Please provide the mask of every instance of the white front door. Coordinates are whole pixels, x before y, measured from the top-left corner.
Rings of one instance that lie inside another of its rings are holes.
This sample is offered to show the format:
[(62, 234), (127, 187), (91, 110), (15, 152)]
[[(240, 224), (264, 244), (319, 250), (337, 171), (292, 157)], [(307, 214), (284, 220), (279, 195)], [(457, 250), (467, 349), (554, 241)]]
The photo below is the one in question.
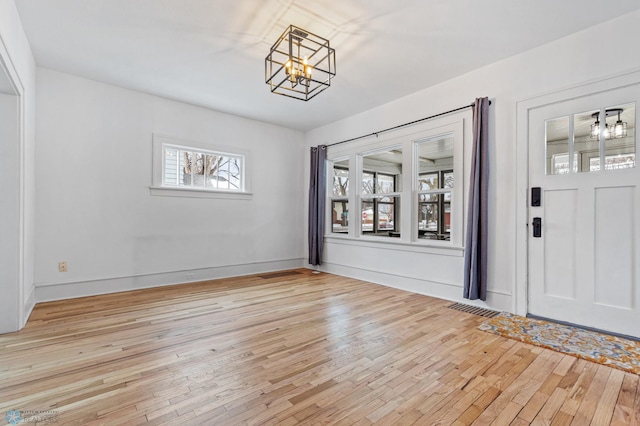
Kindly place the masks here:
[[(530, 314), (636, 337), (640, 337), (640, 288), (638, 284), (640, 251), (640, 169), (636, 161), (636, 112), (640, 102), (640, 83), (630, 86), (555, 103), (529, 110), (528, 124), (529, 164), (528, 308)], [(539, 206), (532, 206), (536, 193), (532, 188), (539, 188)]]

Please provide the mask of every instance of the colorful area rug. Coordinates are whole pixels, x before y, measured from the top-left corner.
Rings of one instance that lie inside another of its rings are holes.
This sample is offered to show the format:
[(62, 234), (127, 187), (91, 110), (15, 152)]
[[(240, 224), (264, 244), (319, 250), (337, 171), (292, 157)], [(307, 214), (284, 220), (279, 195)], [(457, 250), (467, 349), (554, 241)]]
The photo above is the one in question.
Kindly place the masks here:
[(636, 374), (640, 374), (640, 342), (559, 324), (514, 315), (507, 313), (502, 313), (498, 316), (490, 319), (478, 326), (481, 330), (523, 342), (539, 346)]

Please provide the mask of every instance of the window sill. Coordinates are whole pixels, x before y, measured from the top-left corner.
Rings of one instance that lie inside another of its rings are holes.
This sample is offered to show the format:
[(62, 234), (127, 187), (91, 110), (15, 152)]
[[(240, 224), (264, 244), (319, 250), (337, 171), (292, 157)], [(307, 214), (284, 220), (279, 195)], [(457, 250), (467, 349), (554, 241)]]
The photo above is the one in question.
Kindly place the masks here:
[(156, 196), (182, 197), (193, 198), (231, 199), (238, 200), (250, 200), (253, 194), (249, 192), (240, 192), (222, 191), (188, 188), (157, 187), (153, 186), (149, 188), (151, 195)]
[(325, 241), (332, 244), (336, 244), (349, 245), (359, 247), (373, 247), (392, 250), (451, 256), (460, 257), (464, 257), (464, 248), (459, 246), (453, 246), (451, 242), (431, 243), (419, 241), (415, 242), (405, 242), (401, 241), (397, 238), (387, 237), (366, 236), (358, 238), (349, 237), (345, 235), (332, 235), (325, 235)]

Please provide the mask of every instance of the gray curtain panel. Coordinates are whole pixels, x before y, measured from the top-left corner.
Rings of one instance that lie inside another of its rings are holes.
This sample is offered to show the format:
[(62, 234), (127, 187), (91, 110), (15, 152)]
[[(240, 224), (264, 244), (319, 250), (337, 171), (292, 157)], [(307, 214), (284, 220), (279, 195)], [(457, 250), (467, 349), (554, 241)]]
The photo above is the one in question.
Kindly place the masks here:
[(467, 223), (467, 228), (465, 248), (464, 283), (464, 298), (472, 300), (479, 299), (486, 301), (487, 285), (487, 275), (488, 195), (489, 167), (488, 146), (488, 123), (489, 101), (486, 97), (476, 99), (473, 109), (473, 140)]
[(311, 148), (310, 177), (309, 200), (309, 226), (308, 231), (309, 253), (309, 263), (312, 265), (320, 265), (323, 247), (325, 222), (326, 179), (326, 169), (325, 165), (327, 150), (327, 145), (319, 145), (321, 146)]

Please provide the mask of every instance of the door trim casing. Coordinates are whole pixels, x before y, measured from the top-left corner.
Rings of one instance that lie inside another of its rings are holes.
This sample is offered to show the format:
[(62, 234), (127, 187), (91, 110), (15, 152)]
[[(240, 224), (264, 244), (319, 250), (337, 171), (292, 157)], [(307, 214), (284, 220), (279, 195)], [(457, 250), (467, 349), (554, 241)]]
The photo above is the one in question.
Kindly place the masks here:
[(640, 70), (632, 71), (587, 82), (574, 86), (522, 100), (516, 102), (516, 192), (515, 196), (516, 204), (516, 246), (515, 283), (513, 291), (512, 309), (515, 314), (525, 316), (528, 312), (528, 278), (529, 274), (528, 255), (528, 242), (530, 237), (529, 226), (530, 219), (528, 206), (529, 198), (529, 122), (528, 117), (531, 110), (548, 106), (557, 103), (622, 88), (640, 83)]
[(16, 180), (7, 184), (16, 184), (18, 195), (18, 216), (16, 226), (17, 244), (14, 248), (17, 252), (17, 265), (12, 265), (12, 269), (16, 269), (16, 281), (8, 284), (18, 286), (17, 293), (17, 300), (13, 301), (15, 305), (15, 322), (8, 331), (16, 331), (24, 327), (35, 304), (33, 297), (33, 287), (29, 288), (31, 294), (26, 294), (25, 284), (26, 268), (32, 268), (32, 265), (27, 265), (25, 260), (26, 240), (26, 201), (25, 172), (26, 168), (25, 161), (25, 136), (26, 132), (25, 89), (15, 64), (7, 48), (5, 41), (0, 33), (0, 73), (5, 75), (9, 83), (11, 93), (2, 93), (8, 96), (15, 96), (15, 104), (17, 116), (15, 121), (16, 139), (9, 141), (4, 141), (13, 144), (17, 152), (17, 169)]

